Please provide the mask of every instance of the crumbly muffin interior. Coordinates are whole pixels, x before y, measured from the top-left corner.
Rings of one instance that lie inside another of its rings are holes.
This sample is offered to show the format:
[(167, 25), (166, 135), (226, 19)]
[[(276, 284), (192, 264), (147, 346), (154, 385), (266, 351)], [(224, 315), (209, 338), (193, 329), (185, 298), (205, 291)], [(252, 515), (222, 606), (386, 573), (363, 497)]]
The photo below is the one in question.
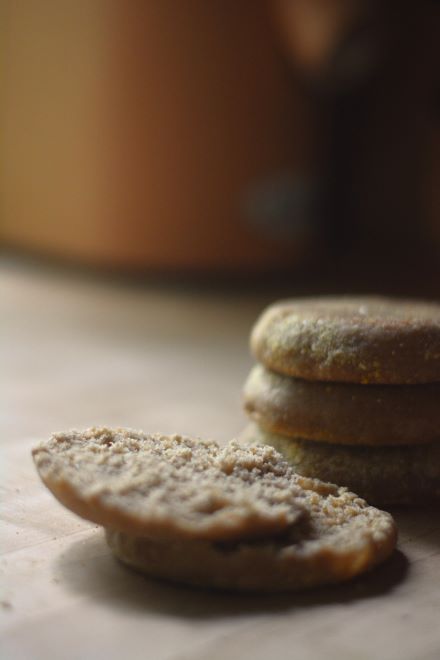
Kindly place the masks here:
[(346, 580), (384, 560), (396, 546), (396, 528), (391, 515), (370, 506), (356, 495), (333, 484), (299, 476), (273, 447), (262, 445), (240, 445), (236, 440), (221, 448), (213, 441), (203, 441), (181, 436), (152, 435), (125, 429), (92, 428), (86, 431), (54, 434), (51, 439), (34, 450), (34, 459), (41, 478), (56, 497), (72, 511), (105, 527), (109, 544), (115, 555), (124, 562), (148, 574), (195, 585), (251, 590), (287, 590)]
[(142, 532), (170, 536), (185, 535), (209, 539), (254, 537), (283, 530), (307, 514), (303, 504), (304, 494), (299, 486), (291, 482), (291, 468), (269, 447), (241, 448), (238, 443), (232, 442), (222, 448), (212, 441), (202, 441), (178, 435), (169, 436), (145, 434), (141, 432), (122, 429), (93, 428), (83, 433), (75, 432), (54, 434), (49, 442), (34, 450), (34, 458), (43, 481), (63, 502), (62, 493), (67, 489), (85, 505), (90, 504), (90, 518), (103, 524), (109, 524), (108, 515), (100, 515), (100, 511), (117, 514), (116, 525), (125, 517), (126, 523)]

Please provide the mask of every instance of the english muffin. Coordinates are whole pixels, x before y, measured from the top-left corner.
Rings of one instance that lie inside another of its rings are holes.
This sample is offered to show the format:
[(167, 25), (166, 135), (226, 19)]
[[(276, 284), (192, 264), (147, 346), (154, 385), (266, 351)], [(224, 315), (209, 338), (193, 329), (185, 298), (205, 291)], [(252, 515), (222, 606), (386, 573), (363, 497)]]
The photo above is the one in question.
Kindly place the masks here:
[(440, 384), (387, 386), (309, 381), (277, 374), (257, 364), (252, 370), (244, 387), (244, 407), (249, 416), (267, 431), (291, 437), (339, 444), (358, 445), (412, 445), (440, 443)]
[(372, 297), (338, 298), (324, 297), (281, 301), (272, 305), (264, 311), (254, 327), (251, 337), (251, 348), (258, 361), (275, 372), (309, 380), (345, 382), (368, 384), (413, 384), (440, 382), (440, 304)]
[(239, 438), (244, 442), (265, 443), (277, 449), (289, 462), (297, 473), (304, 476), (334, 482), (353, 490), (372, 504), (383, 507), (396, 506), (432, 505), (440, 502), (440, 443), (418, 446), (368, 447), (330, 444), (289, 437), (267, 432), (255, 424), (250, 424)]
[(151, 435), (125, 429), (92, 428), (86, 431), (55, 434), (32, 452), (42, 480), (58, 499), (76, 513), (105, 527), (110, 548), (121, 561), (150, 575), (204, 587), (272, 591), (296, 589), (346, 580), (370, 568), (390, 555), (396, 544), (396, 527), (390, 515), (371, 506), (354, 494), (335, 485), (299, 476), (274, 448), (266, 445), (240, 445), (236, 440), (221, 448), (214, 441), (202, 441), (182, 436)]

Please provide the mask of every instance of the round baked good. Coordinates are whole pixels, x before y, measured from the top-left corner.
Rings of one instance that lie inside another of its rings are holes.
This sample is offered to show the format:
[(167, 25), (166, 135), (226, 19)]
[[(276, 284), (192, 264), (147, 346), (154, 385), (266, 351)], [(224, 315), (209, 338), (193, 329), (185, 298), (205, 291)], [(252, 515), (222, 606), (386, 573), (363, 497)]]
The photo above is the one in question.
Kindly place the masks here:
[(428, 505), (440, 502), (440, 443), (407, 447), (366, 447), (330, 444), (290, 438), (267, 432), (255, 424), (249, 424), (239, 439), (252, 443), (267, 444), (277, 449), (289, 462), (297, 473), (309, 477), (335, 482), (355, 491), (369, 502), (377, 506), (414, 505)]
[(55, 496), (75, 512), (105, 526), (110, 547), (119, 559), (149, 575), (207, 587), (270, 591), (294, 589), (346, 580), (370, 568), (390, 555), (396, 543), (396, 528), (391, 516), (370, 506), (356, 495), (336, 486), (297, 475), (279, 453), (269, 446), (240, 445), (236, 440), (221, 448), (216, 443), (177, 436), (147, 435), (138, 431), (95, 429), (56, 435), (33, 451), (39, 474)]
[(169, 539), (191, 538), (217, 540), (252, 538), (283, 531), (303, 515), (302, 500), (304, 496), (302, 489), (286, 480), (290, 473), (287, 464), (280, 465), (276, 454), (261, 447), (251, 452), (234, 444), (221, 448), (215, 442), (198, 440), (178, 435), (166, 436), (125, 429), (93, 428), (81, 433), (77, 431), (54, 434), (49, 441), (33, 450), (34, 460), (42, 480), (60, 502), (79, 515), (98, 524), (131, 534), (152, 536)]
[(257, 359), (267, 367), (279, 373), (309, 380), (347, 382), (367, 384), (411, 384), (440, 382), (440, 304), (372, 297), (341, 298), (325, 297), (282, 301), (272, 305), (263, 312), (253, 329), (251, 337), (251, 348)]
[(175, 541), (171, 543), (151, 538), (130, 536), (122, 532), (106, 530), (107, 542), (114, 555), (125, 564), (150, 576), (195, 586), (242, 591), (269, 592), (298, 590), (346, 581), (370, 569), (387, 558), (395, 547), (396, 539), (396, 530), (390, 516), (371, 507), (365, 507), (363, 500), (352, 501), (350, 494), (335, 486), (333, 492), (326, 489), (324, 500), (329, 504), (319, 512), (322, 503), (320, 495), (310, 520), (299, 521), (286, 535), (252, 542), (216, 543), (204, 541)]
[(358, 445), (402, 445), (440, 442), (440, 384), (406, 385), (375, 385), (367, 386), (354, 384), (311, 381), (280, 375), (268, 370), (261, 365), (256, 365), (251, 371), (244, 387), (244, 406), (251, 418), (268, 431), (291, 437), (341, 444)]

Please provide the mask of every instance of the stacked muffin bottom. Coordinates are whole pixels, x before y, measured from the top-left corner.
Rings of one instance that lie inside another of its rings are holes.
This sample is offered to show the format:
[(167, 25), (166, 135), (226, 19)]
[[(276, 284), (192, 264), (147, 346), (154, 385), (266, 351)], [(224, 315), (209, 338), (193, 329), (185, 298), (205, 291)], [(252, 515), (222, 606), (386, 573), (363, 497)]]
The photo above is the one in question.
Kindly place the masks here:
[(428, 503), (440, 499), (440, 381), (439, 373), (440, 359), (440, 311), (438, 306), (364, 298), (360, 299), (319, 299), (281, 303), (271, 306), (258, 321), (252, 333), (251, 347), (260, 363), (251, 371), (244, 390), (245, 408), (253, 422), (244, 433), (247, 440), (271, 444), (285, 455), (299, 473), (346, 486), (369, 501), (381, 505)]

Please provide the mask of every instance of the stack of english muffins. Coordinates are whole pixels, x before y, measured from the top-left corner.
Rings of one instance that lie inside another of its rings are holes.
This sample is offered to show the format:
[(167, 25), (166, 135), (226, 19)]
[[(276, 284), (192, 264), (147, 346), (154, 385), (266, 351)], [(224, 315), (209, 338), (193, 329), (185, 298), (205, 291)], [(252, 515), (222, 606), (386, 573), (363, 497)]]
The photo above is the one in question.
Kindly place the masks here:
[(244, 387), (244, 405), (252, 421), (245, 433), (246, 440), (272, 445), (283, 453), (298, 473), (346, 486), (372, 503), (383, 505), (426, 503), (440, 500), (440, 306), (436, 304), (368, 297), (360, 298), (322, 298), (293, 300), (276, 303), (263, 312), (252, 331), (251, 349), (259, 363), (252, 370)]

